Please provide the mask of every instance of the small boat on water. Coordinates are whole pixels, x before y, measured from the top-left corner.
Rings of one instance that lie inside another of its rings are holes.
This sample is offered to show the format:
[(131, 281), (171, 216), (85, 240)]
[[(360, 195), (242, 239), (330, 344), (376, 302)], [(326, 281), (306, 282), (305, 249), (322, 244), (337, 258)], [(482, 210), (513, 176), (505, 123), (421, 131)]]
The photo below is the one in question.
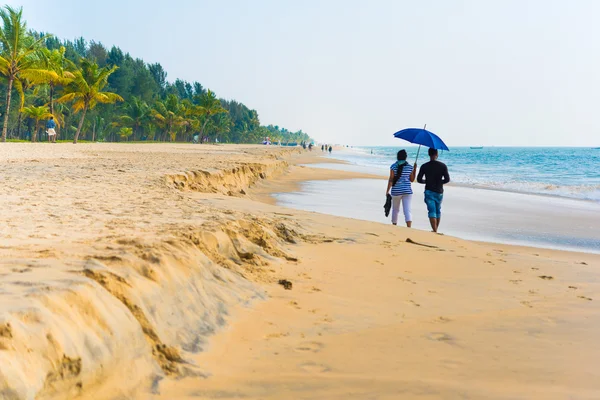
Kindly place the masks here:
[(470, 149), (477, 149), (475, 150), (483, 149), (483, 146), (479, 146), (477, 147), (470, 147)]

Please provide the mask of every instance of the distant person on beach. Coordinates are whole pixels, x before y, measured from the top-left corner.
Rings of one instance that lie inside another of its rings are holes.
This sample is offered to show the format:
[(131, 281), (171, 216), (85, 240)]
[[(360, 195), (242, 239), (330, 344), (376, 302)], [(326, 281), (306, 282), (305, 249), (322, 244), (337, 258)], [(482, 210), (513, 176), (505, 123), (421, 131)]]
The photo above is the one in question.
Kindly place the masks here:
[(332, 152), (332, 145), (331, 147), (330, 145), (328, 150), (331, 155)]
[(391, 165), (389, 178), (386, 193), (386, 198), (391, 188), (392, 203), (392, 224), (397, 225), (400, 206), (402, 206), (406, 224), (409, 229), (412, 225), (411, 204), (413, 191), (411, 184), (415, 179), (416, 169), (417, 165), (412, 166), (406, 161), (407, 157), (407, 150), (400, 150), (397, 154), (397, 162)]
[(443, 185), (450, 182), (450, 178), (447, 166), (438, 160), (438, 150), (431, 148), (427, 151), (430, 157), (430, 161), (422, 165), (419, 171), (417, 178), (418, 183), (425, 184), (424, 200), (427, 206), (428, 211), (428, 215), (433, 232), (438, 232), (441, 218), (441, 207), (443, 199)]
[(56, 124), (52, 115), (47, 123), (47, 130), (48, 138), (49, 142), (54, 143), (56, 143), (56, 135), (57, 135), (55, 130), (56, 126)]
[(322, 153), (324, 150), (324, 145), (322, 145), (321, 147)]

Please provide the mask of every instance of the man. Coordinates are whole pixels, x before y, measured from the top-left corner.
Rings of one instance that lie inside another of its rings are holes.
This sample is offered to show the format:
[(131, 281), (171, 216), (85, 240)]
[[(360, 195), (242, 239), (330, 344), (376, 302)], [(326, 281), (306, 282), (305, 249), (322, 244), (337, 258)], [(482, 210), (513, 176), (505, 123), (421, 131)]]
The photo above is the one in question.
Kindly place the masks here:
[(441, 206), (443, 198), (443, 185), (449, 183), (450, 179), (447, 167), (445, 164), (437, 160), (438, 156), (438, 150), (431, 148), (427, 151), (430, 157), (430, 161), (422, 165), (419, 171), (417, 178), (418, 183), (425, 184), (425, 191), (424, 196), (428, 211), (428, 215), (433, 232), (437, 232), (439, 227), (441, 216)]
[(54, 143), (56, 143), (56, 130), (55, 132), (56, 124), (53, 117), (52, 115), (47, 123), (47, 130), (48, 138), (49, 142)]

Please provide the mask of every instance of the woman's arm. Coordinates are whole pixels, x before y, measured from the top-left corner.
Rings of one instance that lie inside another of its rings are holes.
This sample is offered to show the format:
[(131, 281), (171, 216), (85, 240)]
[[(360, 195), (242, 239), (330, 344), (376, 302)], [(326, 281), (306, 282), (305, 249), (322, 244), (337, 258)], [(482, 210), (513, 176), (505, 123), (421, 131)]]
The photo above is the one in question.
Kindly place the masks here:
[(410, 182), (414, 182), (415, 180), (417, 168), (417, 164), (415, 163), (413, 167), (413, 169), (409, 178), (410, 180)]
[(386, 193), (386, 197), (388, 193), (389, 194), (391, 188), (393, 183), (394, 177), (394, 171), (392, 170), (390, 170), (390, 174), (389, 178)]

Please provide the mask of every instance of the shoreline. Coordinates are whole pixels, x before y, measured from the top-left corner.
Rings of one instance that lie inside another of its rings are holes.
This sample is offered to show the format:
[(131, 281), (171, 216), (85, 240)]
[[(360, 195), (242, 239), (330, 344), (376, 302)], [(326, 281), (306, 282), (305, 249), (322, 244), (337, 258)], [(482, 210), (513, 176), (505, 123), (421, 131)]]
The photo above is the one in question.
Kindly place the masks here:
[[(564, 149), (568, 153), (575, 152), (573, 156), (588, 166), (585, 173), (581, 172), (572, 176), (568, 174), (560, 181), (551, 173), (553, 166), (549, 164), (546, 155), (529, 147), (515, 148), (515, 152), (510, 152), (505, 154), (501, 151), (497, 154), (493, 152), (475, 153), (464, 148), (457, 148), (455, 152), (449, 152), (446, 156), (442, 155), (442, 161), (446, 161), (453, 172), (453, 183), (462, 186), (512, 192), (591, 201), (600, 204), (600, 177), (596, 172), (589, 168), (597, 159), (592, 153), (590, 161), (581, 160), (582, 154), (574, 148)], [(371, 169), (379, 169), (380, 173), (386, 174), (394, 157), (391, 153), (392, 147), (380, 147), (381, 152), (375, 155), (370, 155), (363, 150), (349, 149), (337, 153), (332, 156), (350, 162), (355, 165)], [(493, 161), (496, 157), (512, 159), (524, 169), (519, 169), (514, 166), (504, 170), (501, 165)], [(527, 168), (523, 154), (530, 154), (535, 159), (545, 160), (537, 167)], [(428, 160), (422, 159), (421, 164)], [(491, 168), (497, 171), (492, 173)], [(471, 157), (476, 157), (470, 162)]]
[[(476, 187), (452, 184), (447, 187), (445, 221), (442, 227), (443, 232), (469, 240), (516, 245), (575, 252), (600, 253), (600, 229), (595, 228), (592, 222), (600, 210), (600, 204), (591, 201), (508, 191), (487, 190), (481, 191)], [(308, 168), (313, 164), (312, 172), (305, 171), (302, 176), (306, 180), (292, 187), (275, 184), (271, 185), (271, 195), (278, 200), (269, 200), (270, 204), (279, 204), (283, 206), (361, 220), (389, 223), (380, 211), (383, 199), (376, 195), (384, 184), (385, 177), (376, 175), (364, 176), (359, 167), (333, 164), (327, 170), (329, 157), (318, 157), (316, 163), (300, 165)], [(425, 220), (426, 212), (419, 191), (422, 185), (413, 184), (413, 228), (430, 230)], [(311, 172), (315, 177), (322, 175), (330, 181), (322, 184), (319, 179), (311, 180)], [(543, 215), (554, 215), (550, 220)], [(281, 177), (274, 180), (279, 181), (287, 179)], [(260, 200), (265, 202), (264, 195)]]
[[(480, 397), (503, 398), (536, 391), (551, 399), (568, 393), (591, 398), (600, 393), (595, 361), (600, 354), (594, 348), (600, 305), (594, 296), (600, 289), (600, 256), (466, 241), (454, 237), (280, 207), (254, 200), (269, 190), (279, 178), (291, 188), (304, 177), (294, 165), (305, 157), (292, 150), (269, 149), (259, 146), (130, 146), (58, 145), (43, 153), (40, 146), (1, 146), (0, 152), (11, 151), (12, 161), (2, 166), (4, 188), (0, 256), (0, 391), (17, 399), (108, 398), (171, 399), (296, 398), (310, 393), (311, 397), (355, 399), (376, 395), (380, 398), (423, 397), (434, 392), (445, 398)], [(277, 282), (287, 279), (294, 285), (287, 291)]]
[[(510, 189), (505, 189), (498, 187), (492, 187), (474, 184), (450, 182), (447, 187), (460, 187), (470, 189), (477, 189), (489, 191), (520, 194), (530, 196), (537, 196), (551, 198), (564, 199), (594, 204), (600, 204), (599, 200), (580, 198), (556, 194), (530, 192), (522, 190)], [(334, 169), (360, 174), (367, 173), (373, 176), (378, 176), (372, 179), (385, 179), (387, 175), (385, 170), (372, 167), (366, 167), (341, 160), (329, 163), (331, 159), (329, 158), (319, 163), (315, 162), (312, 164), (323, 164), (317, 166), (308, 164), (306, 165), (315, 168), (329, 169), (328, 168), (327, 164), (338, 165), (342, 165), (342, 167)], [(365, 172), (353, 171), (349, 169), (344, 169), (344, 165), (354, 167), (358, 170), (368, 170), (371, 172)], [(377, 174), (378, 171), (382, 173)]]

